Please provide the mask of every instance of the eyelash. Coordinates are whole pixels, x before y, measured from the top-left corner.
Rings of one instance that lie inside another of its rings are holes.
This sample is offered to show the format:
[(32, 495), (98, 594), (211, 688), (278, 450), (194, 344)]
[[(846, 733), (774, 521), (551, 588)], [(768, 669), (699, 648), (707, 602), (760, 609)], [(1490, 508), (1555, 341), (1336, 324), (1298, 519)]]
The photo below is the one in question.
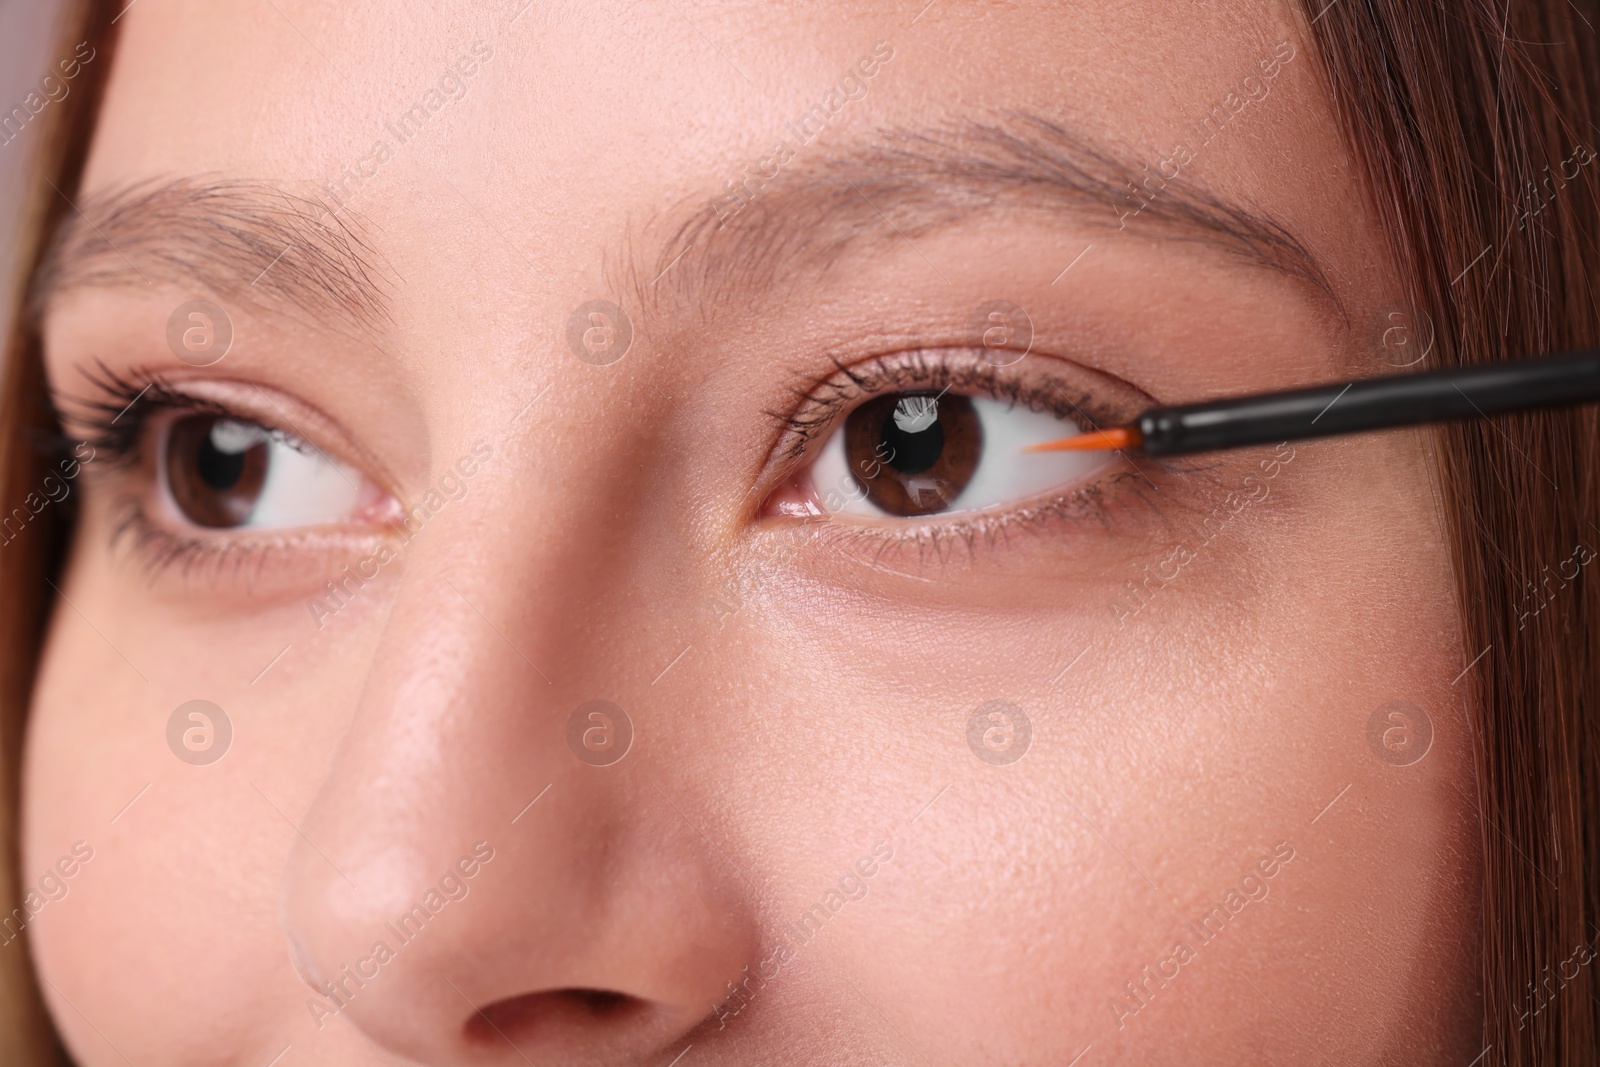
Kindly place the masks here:
[[(256, 421), (213, 402), (173, 389), (158, 375), (139, 369), (121, 375), (100, 362), (84, 375), (98, 394), (93, 396), (58, 395), (54, 400), (59, 420), (83, 431), (82, 440), (94, 449), (97, 457), (102, 450), (110, 456), (110, 466), (125, 468), (140, 460), (146, 433), (153, 417), (160, 412), (175, 411), (187, 414), (207, 414)], [(281, 437), (281, 432), (265, 427)]]
[[(93, 395), (58, 394), (52, 398), (59, 422), (82, 435), (76, 438), (63, 436), (55, 444), (66, 451), (81, 441), (93, 448), (94, 464), (85, 470), (102, 480), (115, 475), (127, 476), (149, 460), (146, 451), (152, 422), (165, 413), (213, 415), (259, 425), (278, 440), (299, 448), (301, 439), (256, 417), (174, 388), (157, 373), (141, 367), (121, 374), (98, 361), (84, 375), (93, 390)], [(203, 567), (216, 577), (231, 563), (234, 578), (251, 568), (255, 575), (271, 563), (274, 552), (312, 539), (291, 533), (276, 537), (204, 535), (184, 536), (155, 521), (147, 511), (142, 490), (122, 493), (114, 504), (110, 540), (113, 548), (127, 541), (153, 580), (174, 567), (186, 579)]]
[[(876, 357), (854, 366), (833, 358), (834, 372), (809, 379), (792, 391), (801, 403), (792, 413), (769, 412), (787, 431), (777, 451), (785, 471), (778, 484), (793, 476), (815, 442), (837, 428), (845, 414), (869, 398), (904, 389), (943, 389), (985, 395), (1071, 420), (1088, 430), (1122, 421), (1091, 393), (1072, 398), (1059, 381), (1023, 379), (990, 362), (971, 349), (916, 349)], [(1011, 534), (1095, 520), (1106, 531), (1136, 503), (1159, 510), (1151, 494), (1161, 488), (1143, 471), (1120, 458), (1119, 468), (1040, 503), (957, 518), (960, 513), (889, 524), (804, 521), (828, 547), (856, 551), (875, 548), (874, 560), (891, 551), (917, 550), (919, 563), (932, 553), (944, 564), (950, 547), (964, 546), (970, 560), (981, 543), (986, 550), (1001, 546)], [(1190, 470), (1155, 461), (1149, 462), (1160, 473)]]
[(1052, 382), (1048, 389), (1006, 373), (1000, 368), (980, 358), (964, 365), (956, 365), (951, 358), (964, 350), (916, 349), (878, 357), (853, 366), (833, 358), (834, 372), (807, 379), (805, 385), (791, 390), (802, 405), (792, 413), (768, 412), (790, 431), (790, 436), (780, 454), (784, 460), (798, 459), (815, 439), (837, 422), (841, 414), (865, 400), (900, 389), (949, 388), (958, 392), (974, 392), (1089, 424), (1085, 429), (1097, 428), (1107, 420), (1092, 395), (1084, 394), (1074, 401), (1062, 393), (1060, 383)]

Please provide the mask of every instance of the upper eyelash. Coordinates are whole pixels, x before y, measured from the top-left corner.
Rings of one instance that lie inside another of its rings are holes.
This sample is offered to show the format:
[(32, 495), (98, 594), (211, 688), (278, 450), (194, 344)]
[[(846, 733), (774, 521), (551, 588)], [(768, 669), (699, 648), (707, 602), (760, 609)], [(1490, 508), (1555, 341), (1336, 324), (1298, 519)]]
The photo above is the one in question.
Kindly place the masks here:
[(784, 462), (800, 457), (820, 434), (835, 423), (840, 413), (853, 403), (899, 388), (946, 388), (972, 391), (1085, 422), (1083, 429), (1097, 429), (1104, 420), (1096, 416), (1095, 397), (1085, 393), (1073, 399), (1056, 381), (1043, 386), (1005, 373), (1002, 368), (981, 360), (959, 365), (948, 359), (948, 349), (914, 349), (877, 357), (852, 366), (830, 356), (834, 371), (804, 379), (804, 384), (790, 388), (801, 404), (792, 412), (766, 411), (790, 432), (780, 457)]
[(56, 392), (52, 397), (60, 423), (82, 431), (82, 438), (64, 437), (57, 445), (70, 445), (80, 440), (89, 444), (97, 454), (103, 449), (109, 456), (110, 465), (126, 465), (137, 459), (150, 418), (160, 411), (171, 410), (228, 418), (260, 426), (275, 438), (300, 449), (300, 438), (251, 416), (240, 414), (222, 404), (175, 389), (160, 374), (138, 367), (124, 375), (97, 360), (92, 368), (82, 373), (97, 393), (88, 396)]

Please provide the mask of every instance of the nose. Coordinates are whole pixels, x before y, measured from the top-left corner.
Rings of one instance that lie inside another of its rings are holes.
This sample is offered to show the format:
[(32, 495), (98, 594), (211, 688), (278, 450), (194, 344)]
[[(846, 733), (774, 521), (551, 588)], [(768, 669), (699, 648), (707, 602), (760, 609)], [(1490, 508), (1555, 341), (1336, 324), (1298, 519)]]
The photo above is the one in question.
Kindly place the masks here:
[(645, 736), (618, 762), (584, 758), (568, 739), (571, 714), (590, 698), (629, 699), (605, 682), (644, 691), (616, 666), (613, 640), (596, 653), (556, 612), (536, 605), (631, 601), (596, 588), (620, 579), (570, 563), (515, 578), (518, 559), (487, 546), (472, 564), (463, 564), (444, 529), (414, 543), (347, 733), (302, 824), (286, 870), (281, 909), (293, 960), (312, 991), (307, 1006), (320, 1029), (344, 1019), (387, 1050), (424, 1064), (641, 1063), (679, 1049), (758, 952), (758, 933), (739, 873), (683, 815), (682, 797), (669, 801), (651, 770)]

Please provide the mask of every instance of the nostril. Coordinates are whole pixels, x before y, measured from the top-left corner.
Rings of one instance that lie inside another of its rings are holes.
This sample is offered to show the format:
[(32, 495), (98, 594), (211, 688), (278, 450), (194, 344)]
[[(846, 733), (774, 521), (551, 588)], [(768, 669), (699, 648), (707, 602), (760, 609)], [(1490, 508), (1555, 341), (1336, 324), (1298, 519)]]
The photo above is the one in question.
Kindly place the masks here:
[(466, 1037), (476, 1043), (500, 1042), (508, 1037), (514, 1044), (519, 1043), (519, 1034), (530, 1039), (574, 1035), (604, 1024), (615, 1024), (636, 1018), (649, 1010), (646, 1002), (638, 998), (609, 990), (587, 989), (568, 989), (520, 995), (491, 1003), (471, 1016), (466, 1025)]
[(613, 1015), (635, 999), (628, 995), (606, 990), (572, 990), (567, 994), (581, 1001), (595, 1015)]

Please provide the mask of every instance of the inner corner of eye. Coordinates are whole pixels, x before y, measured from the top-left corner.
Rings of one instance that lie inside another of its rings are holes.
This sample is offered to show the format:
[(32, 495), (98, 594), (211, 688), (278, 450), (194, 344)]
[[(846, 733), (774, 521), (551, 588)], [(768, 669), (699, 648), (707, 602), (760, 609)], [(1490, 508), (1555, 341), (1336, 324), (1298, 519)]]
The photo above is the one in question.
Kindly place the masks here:
[(1083, 432), (1080, 425), (1061, 416), (1008, 401), (928, 389), (903, 391), (875, 397), (857, 406), (835, 427), (810, 465), (776, 497), (774, 511), (781, 514), (836, 514), (878, 517), (919, 517), (1024, 503), (1028, 498), (1077, 482), (1109, 461), (1103, 452), (1024, 452), (1025, 447)]

